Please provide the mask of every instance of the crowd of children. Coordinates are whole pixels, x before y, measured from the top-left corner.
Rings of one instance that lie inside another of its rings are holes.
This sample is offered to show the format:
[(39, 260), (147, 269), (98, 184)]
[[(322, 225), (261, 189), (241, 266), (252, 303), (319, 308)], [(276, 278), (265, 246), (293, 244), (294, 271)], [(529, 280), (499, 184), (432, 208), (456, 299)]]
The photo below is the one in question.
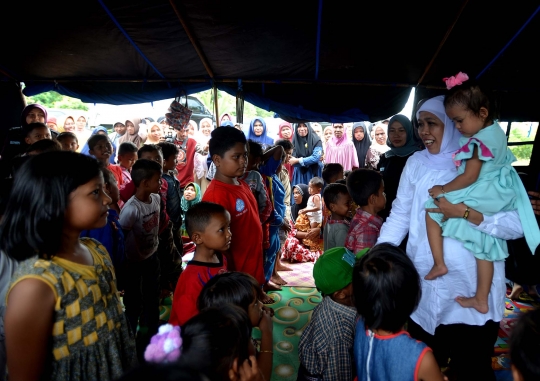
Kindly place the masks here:
[[(273, 367), (272, 309), (266, 306), (275, 302), (268, 291), (279, 290), (286, 283), (277, 272), (289, 269), (280, 260), (314, 261), (313, 278), (323, 297), (300, 337), (298, 380), (445, 380), (431, 347), (412, 338), (406, 330), (410, 315), (419, 307), (423, 281), (408, 254), (395, 245), (377, 242), (384, 221), (378, 214), (387, 207), (383, 177), (377, 170), (326, 163), (320, 176), (312, 176), (306, 183), (292, 184), (290, 171), (300, 170), (303, 162), (292, 160), (295, 145), (287, 138), (272, 143), (248, 140), (242, 131), (224, 126), (205, 134), (204, 145), (188, 137), (188, 127), (179, 126), (172, 141), (150, 139), (141, 145), (140, 118), (131, 118), (111, 136), (99, 128), (89, 136), (80, 155), (78, 136), (70, 131), (53, 136), (45, 123), (42, 107), (25, 110), (22, 134), (28, 147), (25, 154), (17, 156), (7, 174), (10, 192), (3, 193), (0, 238), (2, 285), (0, 295), (5, 295), (5, 342), (0, 334), (0, 372), (6, 360), (10, 379), (93, 380), (134, 380), (146, 374), (157, 379), (190, 379), (270, 381)], [(540, 377), (538, 346), (539, 311), (532, 311), (521, 319), (510, 341), (515, 380), (528, 380)], [(425, 280), (445, 276), (439, 228), (431, 226), (428, 232), (436, 264)], [(482, 168), (477, 151), (485, 148), (478, 143), (463, 160), (477, 176)], [(429, 190), (434, 199), (474, 183), (470, 178), (466, 184), (449, 183)], [(160, 321), (159, 300), (172, 294), (172, 309), (168, 322)], [(486, 303), (468, 299), (457, 301), (482, 313)], [(188, 242), (194, 246), (193, 258), (182, 267), (184, 247)], [(494, 121), (484, 121), (465, 125), (474, 135)], [(212, 161), (212, 178), (201, 187), (201, 176), (207, 177), (206, 156)], [(337, 150), (343, 139), (342, 123), (335, 123)], [(463, 109), (447, 111), (461, 124)], [(526, 237), (535, 245), (536, 232), (526, 228)], [(261, 330), (260, 340), (250, 338), (254, 326)], [(485, 286), (479, 282), (478, 293), (485, 299)], [(522, 203), (508, 208), (526, 210)], [(479, 156), (487, 161), (489, 149)], [(194, 169), (195, 154), (200, 165)]]

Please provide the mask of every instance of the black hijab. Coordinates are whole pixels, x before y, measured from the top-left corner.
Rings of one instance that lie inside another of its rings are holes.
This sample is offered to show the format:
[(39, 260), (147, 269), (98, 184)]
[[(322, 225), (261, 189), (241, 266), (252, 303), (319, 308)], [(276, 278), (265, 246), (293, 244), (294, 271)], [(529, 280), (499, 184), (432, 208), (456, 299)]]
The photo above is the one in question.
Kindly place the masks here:
[[(319, 136), (315, 133), (311, 127), (310, 123), (306, 122), (302, 124), (306, 125), (308, 130), (308, 134), (304, 137), (299, 136), (298, 131), (298, 125), (301, 123), (296, 123), (294, 127), (293, 145), (294, 147), (293, 152), (293, 156), (297, 158), (301, 158), (308, 157), (312, 155), (315, 147), (322, 147), (322, 142)], [(318, 163), (316, 163), (308, 167), (299, 167), (300, 171), (304, 173), (308, 171), (311, 167), (315, 167), (313, 173), (317, 173)]]
[(302, 201), (299, 205), (295, 203), (293, 197), (291, 208), (291, 216), (294, 222), (298, 217), (299, 210), (300, 210), (307, 207), (307, 204), (309, 197), (308, 185), (304, 184), (298, 184), (293, 187), (293, 192), (295, 187), (296, 188), (298, 189), (302, 195)]
[[(357, 154), (359, 164), (359, 168), (365, 168), (365, 158), (368, 151), (371, 145), (371, 140), (370, 133), (365, 122), (357, 122), (353, 124), (352, 131), (352, 141), (355, 147)], [(364, 138), (360, 141), (357, 140), (354, 135), (355, 128), (362, 128), (364, 132)]]

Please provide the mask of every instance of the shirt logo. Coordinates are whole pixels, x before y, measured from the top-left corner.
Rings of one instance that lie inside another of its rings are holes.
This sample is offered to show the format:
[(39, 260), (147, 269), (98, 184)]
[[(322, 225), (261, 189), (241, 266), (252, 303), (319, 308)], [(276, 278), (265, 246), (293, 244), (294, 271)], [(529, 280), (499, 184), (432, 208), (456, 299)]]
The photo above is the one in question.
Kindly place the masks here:
[(245, 204), (243, 200), (241, 199), (237, 199), (236, 202), (236, 211), (239, 212), (243, 211), (245, 207)]

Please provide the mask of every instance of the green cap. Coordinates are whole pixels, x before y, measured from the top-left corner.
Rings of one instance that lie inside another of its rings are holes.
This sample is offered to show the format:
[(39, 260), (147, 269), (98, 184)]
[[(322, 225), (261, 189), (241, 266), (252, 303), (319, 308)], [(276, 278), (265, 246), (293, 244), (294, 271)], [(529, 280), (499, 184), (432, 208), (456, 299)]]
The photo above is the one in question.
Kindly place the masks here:
[(346, 287), (352, 282), (353, 270), (355, 262), (367, 252), (369, 248), (364, 249), (355, 255), (349, 250), (343, 247), (336, 247), (325, 251), (319, 259), (315, 263), (313, 269), (313, 275), (316, 287), (325, 295), (329, 295)]

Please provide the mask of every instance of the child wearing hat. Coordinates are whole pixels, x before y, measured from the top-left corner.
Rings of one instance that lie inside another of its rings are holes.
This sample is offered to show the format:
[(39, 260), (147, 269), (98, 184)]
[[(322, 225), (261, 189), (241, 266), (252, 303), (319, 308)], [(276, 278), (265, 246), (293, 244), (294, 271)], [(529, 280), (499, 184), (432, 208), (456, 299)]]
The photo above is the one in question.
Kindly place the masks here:
[(352, 282), (353, 270), (357, 257), (361, 257), (368, 249), (362, 251), (355, 256), (352, 252), (343, 247), (336, 247), (326, 251), (314, 264), (313, 275), (316, 286), (323, 296), (323, 301), (314, 309), (311, 320), (302, 335), (299, 344), (299, 350), (300, 366), (297, 381), (321, 380), (352, 381), (355, 375), (353, 364), (352, 352), (354, 341), (357, 312), (354, 306)]

